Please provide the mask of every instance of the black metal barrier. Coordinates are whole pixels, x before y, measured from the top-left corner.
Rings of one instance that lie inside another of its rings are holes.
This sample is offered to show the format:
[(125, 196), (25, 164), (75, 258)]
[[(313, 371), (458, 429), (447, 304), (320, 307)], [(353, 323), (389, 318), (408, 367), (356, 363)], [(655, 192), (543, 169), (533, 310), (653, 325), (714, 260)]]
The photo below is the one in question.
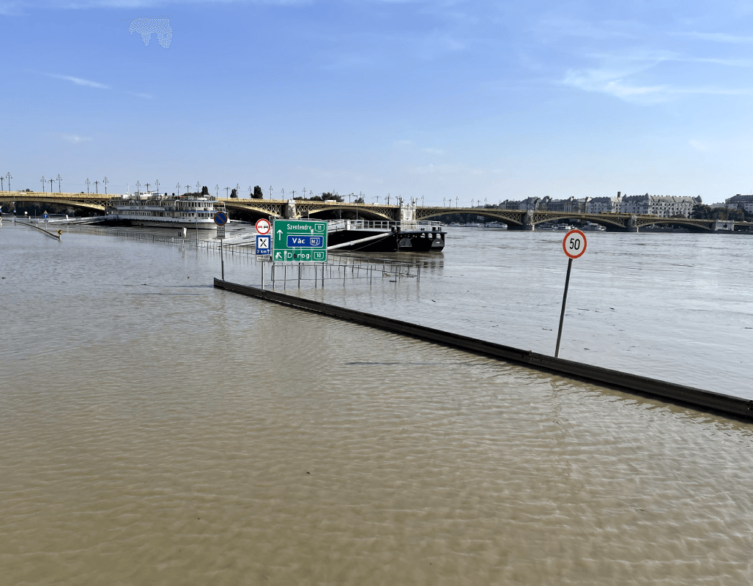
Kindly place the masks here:
[(214, 278), (214, 287), (296, 308), (318, 313), (372, 327), (463, 350), (529, 366), (533, 368), (613, 387), (643, 395), (651, 396), (748, 420), (753, 420), (753, 400), (736, 397), (619, 371), (544, 355), (530, 351), (494, 343), (394, 319), (327, 304), (317, 301), (233, 283)]

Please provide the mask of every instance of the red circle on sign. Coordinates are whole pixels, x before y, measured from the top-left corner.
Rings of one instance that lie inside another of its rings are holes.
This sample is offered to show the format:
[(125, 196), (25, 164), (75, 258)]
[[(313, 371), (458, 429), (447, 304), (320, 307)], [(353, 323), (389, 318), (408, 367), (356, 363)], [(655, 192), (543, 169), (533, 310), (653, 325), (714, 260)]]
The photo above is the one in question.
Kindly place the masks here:
[(576, 229), (568, 232), (565, 236), (562, 244), (563, 250), (568, 257), (572, 259), (577, 259), (585, 253), (587, 246), (587, 240), (585, 234), (581, 231)]
[(269, 221), (265, 219), (261, 219), (256, 222), (255, 227), (258, 234), (264, 235), (268, 234), (271, 230), (271, 226)]

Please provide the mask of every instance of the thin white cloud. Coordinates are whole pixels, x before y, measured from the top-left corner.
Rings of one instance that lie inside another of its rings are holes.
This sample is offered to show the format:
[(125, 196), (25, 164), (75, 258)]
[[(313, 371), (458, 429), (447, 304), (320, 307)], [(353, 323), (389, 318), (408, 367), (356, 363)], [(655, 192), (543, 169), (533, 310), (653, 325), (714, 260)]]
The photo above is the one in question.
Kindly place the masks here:
[(59, 134), (59, 139), (63, 140), (72, 144), (79, 144), (83, 142), (87, 142), (94, 140), (90, 137), (86, 137), (78, 135), (70, 134)]
[(748, 36), (732, 35), (724, 33), (706, 33), (693, 31), (695, 32), (683, 33), (679, 33), (679, 36), (691, 37), (695, 39), (722, 43), (735, 44), (749, 44), (753, 43), (753, 36)]
[(151, 99), (154, 97), (150, 94), (145, 93), (127, 92), (132, 96), (144, 99)]
[(439, 155), (443, 155), (444, 151), (440, 149), (432, 148), (424, 148), (423, 151), (430, 154)]
[(47, 74), (53, 78), (65, 80), (80, 86), (89, 87), (100, 89), (110, 89), (110, 87), (104, 84), (72, 76), (61, 75), (53, 74)]
[(629, 73), (605, 69), (592, 69), (588, 70), (571, 70), (567, 72), (563, 81), (565, 85), (585, 91), (602, 93), (625, 100), (633, 100), (637, 98), (646, 98), (661, 99), (661, 94), (667, 91), (666, 86), (652, 86), (632, 84), (625, 79)]

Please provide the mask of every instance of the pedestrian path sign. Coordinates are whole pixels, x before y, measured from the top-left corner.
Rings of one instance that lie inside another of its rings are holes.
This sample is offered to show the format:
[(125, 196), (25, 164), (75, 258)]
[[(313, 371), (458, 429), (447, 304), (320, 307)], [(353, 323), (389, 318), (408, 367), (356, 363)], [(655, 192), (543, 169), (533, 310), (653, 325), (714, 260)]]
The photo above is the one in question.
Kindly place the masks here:
[(323, 263), (327, 261), (327, 221), (275, 219), (273, 230), (273, 262), (300, 263)]
[(271, 255), (271, 235), (256, 235), (256, 255)]

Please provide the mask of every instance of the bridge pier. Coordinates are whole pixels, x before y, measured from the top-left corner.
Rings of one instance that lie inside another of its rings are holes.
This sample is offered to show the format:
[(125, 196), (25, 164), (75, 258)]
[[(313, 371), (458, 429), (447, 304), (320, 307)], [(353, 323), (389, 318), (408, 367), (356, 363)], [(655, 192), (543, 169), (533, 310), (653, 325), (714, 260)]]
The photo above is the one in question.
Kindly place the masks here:
[(527, 231), (535, 231), (535, 225), (533, 221), (533, 210), (528, 210), (522, 218), (522, 230)]

